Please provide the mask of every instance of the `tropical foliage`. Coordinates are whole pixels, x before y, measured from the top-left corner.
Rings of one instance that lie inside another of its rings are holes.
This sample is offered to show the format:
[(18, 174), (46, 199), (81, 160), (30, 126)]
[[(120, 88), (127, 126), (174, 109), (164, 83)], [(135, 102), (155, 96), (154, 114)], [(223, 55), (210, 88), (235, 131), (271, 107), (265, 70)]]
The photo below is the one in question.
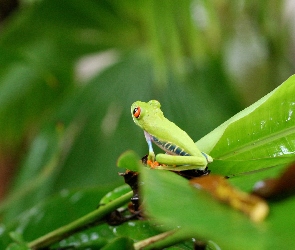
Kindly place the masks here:
[[(289, 18), (282, 1), (217, 1), (187, 0), (174, 2), (166, 0), (116, 1), (76, 0), (43, 0), (39, 1), (21, 1), (18, 9), (0, 24), (0, 168), (3, 183), (10, 178), (7, 194), (0, 204), (1, 219), (0, 236), (0, 248), (4, 249), (12, 240), (8, 233), (15, 232), (14, 239), (19, 242), (29, 242), (94, 210), (106, 193), (123, 184), (123, 178), (118, 175), (117, 159), (126, 150), (131, 149), (141, 156), (146, 155), (147, 148), (142, 131), (133, 124), (130, 114), (130, 106), (134, 101), (156, 99), (161, 102), (165, 116), (176, 123), (197, 141), (198, 146), (216, 158), (210, 167), (213, 173), (228, 175), (276, 166), (258, 174), (244, 175), (229, 180), (244, 191), (250, 191), (257, 180), (279, 176), (294, 154), (294, 78), (289, 78), (294, 72), (294, 63), (291, 56), (292, 40)], [(295, 248), (291, 233), (295, 220), (289, 212), (295, 207), (293, 198), (270, 204), (270, 216), (261, 225), (254, 224), (242, 215), (190, 190), (179, 177), (157, 171), (142, 173), (143, 181), (148, 182), (143, 191), (148, 203), (147, 209), (157, 223), (156, 227), (148, 221), (140, 221), (114, 226), (102, 224), (69, 237), (58, 244), (97, 248), (114, 244), (130, 246), (130, 238), (139, 241), (172, 228), (178, 225), (187, 226), (193, 237), (209, 240), (209, 246), (214, 247), (213, 241), (222, 247), (256, 249), (274, 247)], [(287, 79), (285, 83), (258, 103), (235, 116), (240, 111), (273, 90)], [(189, 240), (179, 244), (182, 249), (190, 249), (193, 243)], [(182, 199), (192, 196), (196, 198), (190, 201)]]

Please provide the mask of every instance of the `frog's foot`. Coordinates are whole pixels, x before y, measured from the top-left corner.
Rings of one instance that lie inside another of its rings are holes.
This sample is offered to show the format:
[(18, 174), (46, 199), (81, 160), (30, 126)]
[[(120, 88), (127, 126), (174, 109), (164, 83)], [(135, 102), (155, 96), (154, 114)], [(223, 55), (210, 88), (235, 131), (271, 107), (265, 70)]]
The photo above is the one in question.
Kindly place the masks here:
[(153, 169), (159, 166), (160, 165), (159, 162), (150, 160), (147, 160), (147, 165), (148, 165)]
[(212, 162), (213, 162), (213, 158), (205, 153), (203, 152), (201, 152), (206, 159), (207, 163), (208, 164)]

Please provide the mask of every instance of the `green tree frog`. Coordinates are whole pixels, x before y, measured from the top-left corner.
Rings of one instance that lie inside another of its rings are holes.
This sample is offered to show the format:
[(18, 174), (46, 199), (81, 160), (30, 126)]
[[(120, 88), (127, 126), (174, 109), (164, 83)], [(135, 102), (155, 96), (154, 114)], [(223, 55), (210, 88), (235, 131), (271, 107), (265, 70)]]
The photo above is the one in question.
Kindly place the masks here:
[[(186, 132), (181, 129), (175, 124), (164, 117), (163, 113), (160, 108), (161, 106), (159, 102), (155, 100), (151, 100), (148, 103), (139, 101), (134, 102), (131, 107), (131, 113), (135, 123), (144, 130), (144, 134), (149, 148), (148, 163), (152, 168), (163, 169), (178, 171), (193, 169), (198, 169), (203, 170), (206, 168), (207, 164), (213, 161), (212, 157), (200, 151), (192, 139), (188, 135)], [(152, 145), (152, 142), (164, 150), (167, 154), (159, 154), (155, 155)]]

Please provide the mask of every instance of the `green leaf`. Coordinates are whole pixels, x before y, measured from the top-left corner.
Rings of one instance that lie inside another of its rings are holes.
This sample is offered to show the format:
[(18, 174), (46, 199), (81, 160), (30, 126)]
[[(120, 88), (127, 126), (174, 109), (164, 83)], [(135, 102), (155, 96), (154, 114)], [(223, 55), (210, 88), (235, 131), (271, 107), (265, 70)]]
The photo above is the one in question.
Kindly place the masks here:
[(100, 205), (104, 205), (128, 192), (132, 190), (131, 189), (127, 184), (123, 184), (125, 185), (120, 186), (109, 192), (104, 196), (102, 198), (99, 203)]
[(156, 226), (152, 223), (149, 222), (151, 221), (146, 220), (140, 221), (142, 220), (135, 220), (133, 221), (128, 221), (128, 222), (118, 226), (114, 226), (113, 229), (114, 234), (118, 237), (128, 237), (132, 239), (136, 242), (150, 237), (158, 234), (164, 230), (164, 228), (160, 226)]
[(198, 145), (205, 151), (212, 154), (216, 159), (256, 159), (273, 157), (294, 155), (295, 150), (292, 144), (288, 146), (288, 142), (292, 142), (295, 135), (295, 127), (294, 123), (295, 115), (295, 100), (294, 96), (295, 90), (295, 74), (274, 90), (258, 101), (244, 110), (234, 116), (207, 135), (203, 138), (199, 140)]
[(127, 151), (120, 156), (117, 162), (117, 166), (121, 168), (124, 168), (135, 172), (139, 170), (140, 166), (143, 166), (140, 164), (140, 160), (138, 156), (135, 152), (130, 150), (131, 151)]
[[(197, 142), (198, 146), (205, 152), (209, 153), (214, 159), (218, 159), (221, 161), (216, 161), (210, 164), (210, 168), (213, 172), (223, 174), (233, 174), (273, 166), (277, 164), (286, 164), (292, 161), (295, 156), (295, 97), (295, 76), (292, 76), (277, 88), (267, 95), (249, 107), (234, 116)], [(223, 169), (223, 160), (230, 161), (245, 161), (234, 164), (230, 163), (226, 169)], [(247, 161), (252, 161), (250, 167)]]
[(143, 187), (143, 193), (145, 200), (145, 210), (149, 216), (157, 221), (157, 223), (162, 223), (168, 228), (175, 227), (179, 227), (192, 233), (187, 237), (194, 237), (198, 239), (208, 240), (212, 240), (218, 244), (221, 248), (228, 249), (262, 249), (279, 248), (291, 249), (295, 248), (295, 243), (292, 236), (295, 223), (295, 216), (291, 213), (285, 211), (292, 211), (295, 207), (295, 197), (276, 203), (270, 203), (270, 214), (264, 222), (258, 223), (253, 222), (240, 212), (234, 210), (230, 207), (215, 200), (207, 193), (200, 190), (193, 189), (188, 183), (188, 181), (179, 176), (167, 171), (158, 171), (146, 169), (142, 169), (142, 180), (145, 184)]
[(209, 165), (209, 167), (212, 171), (212, 173), (214, 173), (231, 177), (243, 174), (258, 173), (258, 170), (269, 169), (267, 168), (284, 166), (291, 161), (292, 161), (293, 158), (287, 157), (278, 157), (274, 158), (268, 158), (243, 160), (221, 160), (215, 159), (214, 161), (214, 165), (213, 163)]

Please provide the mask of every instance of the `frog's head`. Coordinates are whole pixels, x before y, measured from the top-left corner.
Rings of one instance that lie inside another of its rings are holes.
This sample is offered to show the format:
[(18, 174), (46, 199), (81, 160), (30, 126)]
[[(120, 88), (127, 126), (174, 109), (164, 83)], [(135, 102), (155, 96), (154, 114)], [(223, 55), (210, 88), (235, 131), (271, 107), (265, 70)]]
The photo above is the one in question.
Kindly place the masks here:
[(143, 129), (157, 119), (163, 117), (163, 114), (160, 108), (161, 104), (156, 100), (152, 100), (148, 102), (144, 102), (138, 101), (134, 102), (131, 107), (131, 111), (132, 117), (135, 123)]

